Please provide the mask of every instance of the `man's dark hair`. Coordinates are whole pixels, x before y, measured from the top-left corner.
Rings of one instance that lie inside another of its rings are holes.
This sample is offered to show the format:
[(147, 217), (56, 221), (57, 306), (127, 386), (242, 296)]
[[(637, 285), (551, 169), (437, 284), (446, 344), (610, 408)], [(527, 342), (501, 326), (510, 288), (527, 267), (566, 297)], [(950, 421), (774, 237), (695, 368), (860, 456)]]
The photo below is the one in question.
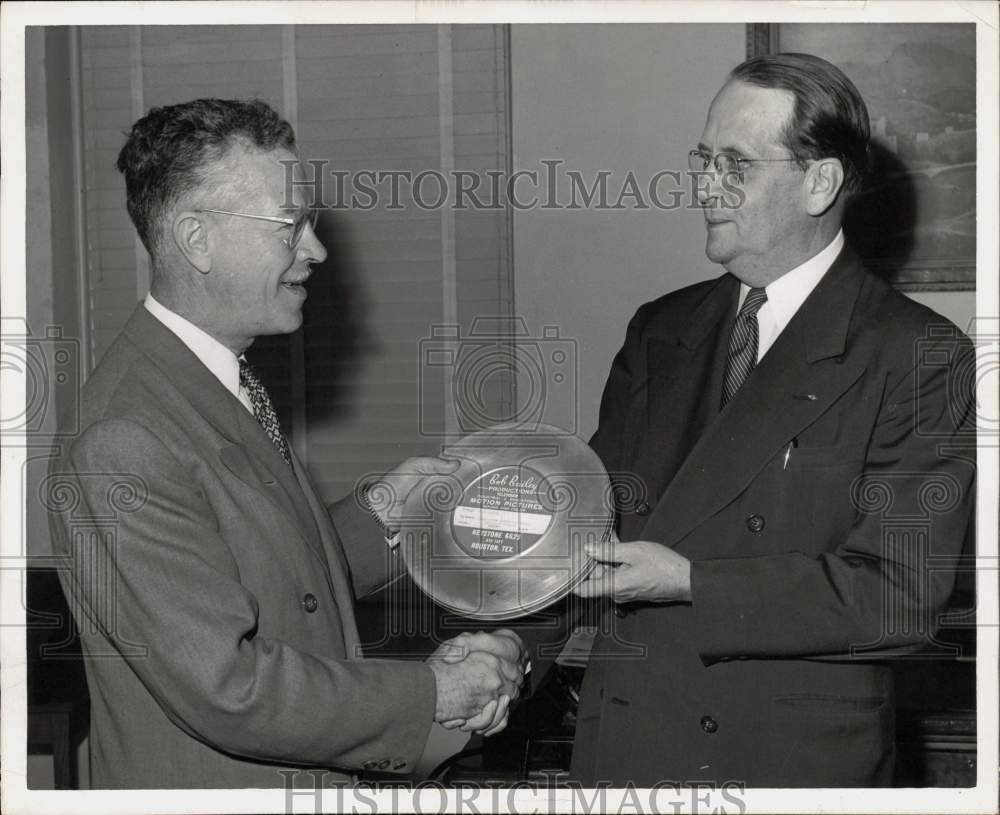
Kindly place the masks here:
[(761, 87), (789, 91), (794, 95), (794, 110), (782, 136), (783, 143), (804, 168), (807, 159), (839, 158), (845, 173), (844, 190), (849, 193), (858, 191), (862, 186), (868, 167), (868, 150), (870, 135), (870, 122), (867, 108), (857, 88), (841, 70), (827, 61), (812, 55), (799, 52), (759, 56), (748, 60), (733, 69), (728, 78)]
[(179, 197), (204, 182), (208, 166), (223, 157), (235, 144), (242, 143), (263, 150), (282, 148), (294, 151), (295, 144), (293, 128), (262, 100), (234, 100), (205, 98), (175, 105), (153, 108), (133, 125), (115, 165), (125, 176), (128, 212), (143, 244), (152, 256), (158, 240), (158, 221)]

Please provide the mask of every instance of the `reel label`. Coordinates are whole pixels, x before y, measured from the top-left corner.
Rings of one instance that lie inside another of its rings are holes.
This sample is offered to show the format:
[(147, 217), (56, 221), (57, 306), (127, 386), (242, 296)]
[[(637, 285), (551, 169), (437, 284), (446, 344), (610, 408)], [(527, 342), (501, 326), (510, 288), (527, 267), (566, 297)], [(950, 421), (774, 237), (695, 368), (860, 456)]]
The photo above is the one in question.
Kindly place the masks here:
[(479, 558), (496, 559), (514, 557), (529, 548), (545, 534), (552, 522), (553, 514), (545, 511), (539, 495), (543, 479), (537, 471), (524, 466), (508, 466), (493, 470), (480, 477), (466, 489), (452, 515), (452, 532), (454, 539), (466, 554)]

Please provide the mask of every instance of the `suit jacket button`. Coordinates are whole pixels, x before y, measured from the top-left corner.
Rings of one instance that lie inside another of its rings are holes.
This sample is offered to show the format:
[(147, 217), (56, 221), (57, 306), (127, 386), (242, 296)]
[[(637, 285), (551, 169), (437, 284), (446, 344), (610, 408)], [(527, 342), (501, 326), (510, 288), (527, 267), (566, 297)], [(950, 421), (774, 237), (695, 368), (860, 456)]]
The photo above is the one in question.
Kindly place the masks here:
[(373, 759), (365, 761), (362, 765), (362, 768), (366, 770), (371, 770), (377, 768), (379, 762)]
[(399, 770), (404, 768), (407, 766), (407, 762), (404, 760), (398, 760), (393, 763), (392, 769)]
[(863, 563), (862, 559), (857, 557), (848, 557), (844, 559), (851, 568), (857, 569), (862, 567)]
[(616, 618), (621, 619), (625, 618), (628, 614), (628, 610), (621, 605), (616, 603), (613, 607)]
[(384, 759), (378, 762), (378, 769), (384, 769), (388, 768), (391, 763), (389, 759)]
[(758, 514), (752, 514), (747, 518), (746, 523), (747, 529), (754, 534), (761, 532), (765, 526), (765, 518)]
[(635, 511), (637, 515), (644, 516), (648, 515), (651, 509), (649, 503), (645, 501), (643, 501), (637, 505)]
[(701, 718), (700, 725), (704, 732), (710, 734), (715, 733), (718, 729), (718, 724), (716, 720), (710, 716), (705, 715)]
[(318, 600), (311, 592), (304, 595), (301, 603), (304, 610), (308, 613), (314, 613), (318, 607)]

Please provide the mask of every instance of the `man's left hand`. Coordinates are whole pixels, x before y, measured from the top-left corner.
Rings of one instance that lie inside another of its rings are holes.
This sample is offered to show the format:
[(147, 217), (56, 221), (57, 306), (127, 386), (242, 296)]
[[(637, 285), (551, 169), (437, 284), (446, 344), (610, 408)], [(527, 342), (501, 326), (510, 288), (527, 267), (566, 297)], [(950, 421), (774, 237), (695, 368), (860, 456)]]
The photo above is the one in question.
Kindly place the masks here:
[(457, 483), (449, 483), (453, 479), (448, 479), (459, 467), (459, 461), (430, 457), (413, 457), (404, 461), (390, 472), (369, 483), (365, 492), (366, 499), (372, 511), (376, 513), (381, 520), (384, 528), (397, 530), (403, 517), (403, 509), (411, 494), (416, 489), (433, 489), (436, 482), (439, 489), (452, 490), (458, 487)]
[(612, 541), (602, 545), (584, 546), (585, 553), (598, 562), (587, 578), (574, 589), (574, 593), (585, 598), (608, 596), (616, 602), (691, 602), (690, 561), (664, 545), (648, 541), (619, 542)]

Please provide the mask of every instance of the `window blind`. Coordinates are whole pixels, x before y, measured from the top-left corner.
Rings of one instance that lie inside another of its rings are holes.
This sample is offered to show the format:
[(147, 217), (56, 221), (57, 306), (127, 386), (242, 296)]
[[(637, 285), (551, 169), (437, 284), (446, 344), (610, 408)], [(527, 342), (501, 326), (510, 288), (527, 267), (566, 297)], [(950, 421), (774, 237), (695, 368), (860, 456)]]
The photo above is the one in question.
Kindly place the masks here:
[[(262, 98), (294, 123), (301, 154), (351, 178), (361, 172), (458, 170), (480, 174), (508, 169), (506, 37), (502, 26), (351, 25), (85, 27), (81, 30), (87, 234), (94, 357), (98, 360), (147, 289), (149, 270), (125, 210), (124, 181), (113, 165), (131, 123), (150, 108), (206, 96)], [(421, 355), (434, 326), (447, 323), (463, 338), (478, 316), (510, 315), (512, 303), (509, 257), (509, 215), (502, 202), (490, 209), (463, 212), (420, 208), (404, 183), (397, 210), (381, 196), (371, 209), (340, 207), (323, 211), (317, 231), (329, 254), (311, 278), (300, 337), (263, 337), (249, 352), (273, 398), (283, 424), (307, 462), (325, 501), (347, 494), (361, 476), (390, 469), (407, 456), (436, 452), (444, 440), (448, 404), (455, 399), (442, 370), (427, 371)], [(511, 378), (501, 371), (481, 386), (487, 414), (501, 416), (513, 403)], [(334, 204), (333, 176), (323, 179), (328, 204)], [(437, 198), (437, 184), (427, 181), (424, 200)]]

